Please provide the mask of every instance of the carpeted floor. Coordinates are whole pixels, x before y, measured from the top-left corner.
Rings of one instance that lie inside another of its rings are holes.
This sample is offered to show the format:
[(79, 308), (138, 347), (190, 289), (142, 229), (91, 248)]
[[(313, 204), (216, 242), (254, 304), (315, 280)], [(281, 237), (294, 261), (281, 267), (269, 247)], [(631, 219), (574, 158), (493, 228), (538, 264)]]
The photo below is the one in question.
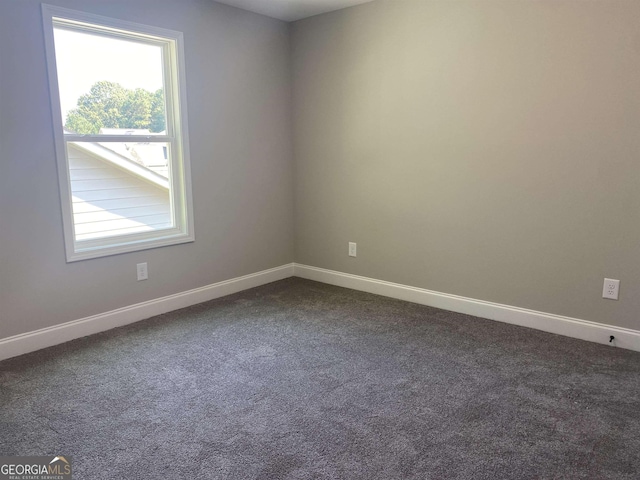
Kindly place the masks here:
[(640, 354), (299, 279), (292, 278), (0, 363), (0, 455), (63, 455), (73, 457), (75, 479), (554, 479), (640, 479)]

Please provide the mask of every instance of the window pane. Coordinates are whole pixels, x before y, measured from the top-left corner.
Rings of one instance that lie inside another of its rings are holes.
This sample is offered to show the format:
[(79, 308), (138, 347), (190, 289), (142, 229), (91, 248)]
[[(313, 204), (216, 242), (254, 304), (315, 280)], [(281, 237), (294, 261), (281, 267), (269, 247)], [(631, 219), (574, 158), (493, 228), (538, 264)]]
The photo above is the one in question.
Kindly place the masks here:
[(54, 124), (66, 254), (70, 262), (194, 241), (189, 174), (188, 134), (181, 106), (185, 100), (184, 77), (179, 56), (183, 52), (182, 33), (149, 25), (142, 25), (43, 4), (42, 9), (45, 22), (45, 39), (50, 85)]
[(160, 46), (58, 27), (54, 27), (55, 47), (63, 125), (66, 133), (115, 135), (134, 134), (143, 135), (164, 133), (166, 129), (166, 119), (163, 78), (163, 52)]
[(73, 209), (73, 218), (76, 241), (80, 241), (168, 229), (175, 227), (171, 209), (171, 199), (170, 184), (168, 180), (168, 163), (169, 145), (165, 143), (117, 143), (67, 142), (67, 149)]

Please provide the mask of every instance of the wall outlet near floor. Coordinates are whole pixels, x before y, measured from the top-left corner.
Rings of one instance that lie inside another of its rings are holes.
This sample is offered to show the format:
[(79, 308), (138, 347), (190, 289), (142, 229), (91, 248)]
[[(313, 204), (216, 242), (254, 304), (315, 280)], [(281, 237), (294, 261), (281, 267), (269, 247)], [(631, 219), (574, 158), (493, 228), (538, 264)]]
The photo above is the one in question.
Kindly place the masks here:
[(348, 256), (355, 257), (357, 256), (357, 244), (353, 242), (349, 242)]
[(618, 300), (619, 292), (620, 280), (614, 279), (604, 278), (603, 294), (603, 298), (610, 299)]
[(141, 263), (137, 264), (137, 280), (139, 281), (148, 279), (148, 269), (146, 261), (145, 263)]

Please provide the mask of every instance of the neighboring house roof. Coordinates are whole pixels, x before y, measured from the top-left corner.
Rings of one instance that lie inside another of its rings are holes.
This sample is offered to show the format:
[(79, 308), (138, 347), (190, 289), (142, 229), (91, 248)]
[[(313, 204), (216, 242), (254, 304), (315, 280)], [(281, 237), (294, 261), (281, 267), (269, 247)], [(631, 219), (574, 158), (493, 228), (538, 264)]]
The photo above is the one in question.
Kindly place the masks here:
[[(119, 142), (115, 143), (107, 142), (101, 143), (101, 145), (148, 168), (156, 173), (168, 178), (167, 148), (166, 144), (153, 142), (137, 142)], [(148, 129), (100, 128), (99, 134), (104, 135), (113, 135), (124, 136), (131, 135), (152, 137), (158, 135), (165, 135), (166, 131), (153, 133)]]
[(173, 226), (170, 192), (168, 179), (151, 171), (145, 167), (108, 149), (98, 143), (84, 142), (68, 142), (68, 157), (75, 239), (80, 241), (115, 236), (141, 233), (153, 230), (167, 229)]
[(80, 150), (88, 153), (99, 160), (109, 163), (139, 178), (163, 188), (169, 190), (169, 180), (164, 176), (139, 163), (132, 159), (118, 153), (100, 143), (84, 142), (73, 142), (71, 145)]

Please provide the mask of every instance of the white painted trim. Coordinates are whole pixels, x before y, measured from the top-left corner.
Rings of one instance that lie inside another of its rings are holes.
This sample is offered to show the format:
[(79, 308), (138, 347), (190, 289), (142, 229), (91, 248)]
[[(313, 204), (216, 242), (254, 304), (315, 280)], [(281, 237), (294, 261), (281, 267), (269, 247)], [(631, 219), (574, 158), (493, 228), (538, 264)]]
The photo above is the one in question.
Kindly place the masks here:
[[(640, 331), (607, 325), (600, 323), (480, 300), (418, 288), (300, 264), (294, 264), (294, 275), (303, 278), (425, 305), (511, 324), (528, 327), (547, 332), (636, 351), (640, 351)], [(614, 344), (608, 342), (611, 335), (615, 336)]]
[(158, 315), (214, 299), (283, 279), (293, 276), (294, 264), (288, 264), (282, 266), (251, 274), (183, 292), (144, 302), (54, 326), (6, 338), (0, 340), (0, 360), (10, 358), (69, 341), (75, 339), (139, 321)]
[(54, 326), (6, 338), (0, 340), (0, 360), (6, 359), (149, 318), (158, 315), (294, 276), (407, 301), (511, 324), (523, 326), (561, 335), (608, 345), (609, 335), (615, 335), (615, 346), (640, 352), (640, 331), (607, 325), (599, 323), (453, 295), (300, 264), (291, 263), (286, 265), (183, 292), (144, 302)]

